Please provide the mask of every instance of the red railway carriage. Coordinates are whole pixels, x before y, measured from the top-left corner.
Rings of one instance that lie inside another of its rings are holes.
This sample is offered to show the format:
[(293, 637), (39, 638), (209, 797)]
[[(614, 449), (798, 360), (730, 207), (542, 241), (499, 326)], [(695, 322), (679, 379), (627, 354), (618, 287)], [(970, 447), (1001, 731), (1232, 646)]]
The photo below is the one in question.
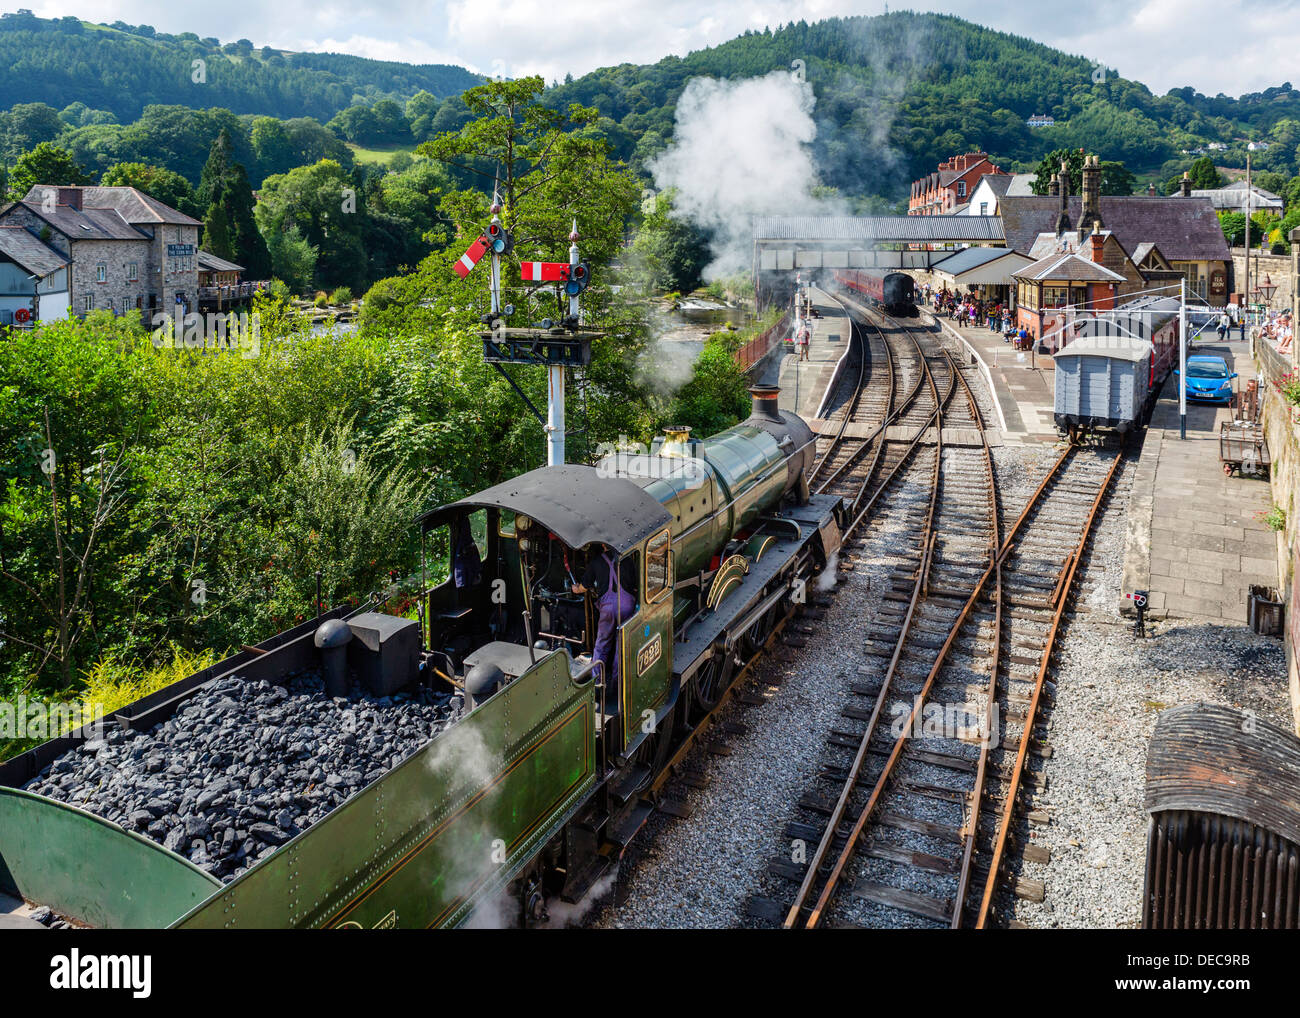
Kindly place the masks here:
[(911, 317), (916, 315), (915, 296), (915, 286), (912, 277), (905, 273), (875, 269), (844, 269), (835, 271), (835, 280), (840, 286), (864, 295), (890, 315)]

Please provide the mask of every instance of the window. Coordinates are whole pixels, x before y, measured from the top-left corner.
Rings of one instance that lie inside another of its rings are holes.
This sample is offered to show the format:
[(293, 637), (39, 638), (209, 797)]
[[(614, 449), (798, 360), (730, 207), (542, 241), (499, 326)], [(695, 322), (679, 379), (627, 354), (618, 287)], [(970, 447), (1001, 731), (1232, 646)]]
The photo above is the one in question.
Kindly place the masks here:
[(130, 281), (134, 281), (138, 279), (138, 262), (130, 262), (127, 266), (127, 279)]
[(988, 202), (981, 202), (979, 208), (979, 214), (982, 216), (988, 214)]
[(957, 185), (957, 193), (959, 197), (966, 197), (967, 186), (965, 181), (959, 181)]
[(96, 270), (96, 283), (106, 283), (107, 279), (107, 270), (106, 263), (97, 263)]
[(83, 299), (83, 310), (87, 312), (92, 311), (94, 308), (93, 296), (86, 295)]
[(665, 530), (649, 540), (646, 553), (646, 579), (645, 586), (647, 603), (654, 603), (661, 599), (665, 593), (672, 590), (671, 563), (671, 540), (669, 531)]

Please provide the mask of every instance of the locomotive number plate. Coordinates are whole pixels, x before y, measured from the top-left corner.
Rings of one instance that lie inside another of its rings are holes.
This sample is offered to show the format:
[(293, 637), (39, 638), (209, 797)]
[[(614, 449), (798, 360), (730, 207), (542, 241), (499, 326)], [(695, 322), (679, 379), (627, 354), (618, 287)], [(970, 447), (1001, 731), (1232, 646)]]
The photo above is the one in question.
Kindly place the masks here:
[(662, 635), (657, 633), (654, 637), (640, 648), (637, 654), (637, 673), (638, 677), (642, 675), (662, 657)]

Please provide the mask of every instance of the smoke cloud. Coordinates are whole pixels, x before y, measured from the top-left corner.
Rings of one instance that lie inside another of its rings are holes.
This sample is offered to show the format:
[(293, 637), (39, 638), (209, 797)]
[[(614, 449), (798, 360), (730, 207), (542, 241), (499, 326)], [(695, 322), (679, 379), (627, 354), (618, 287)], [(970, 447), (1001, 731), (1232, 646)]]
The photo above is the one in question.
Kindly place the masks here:
[(706, 280), (738, 274), (750, 269), (752, 258), (752, 216), (768, 214), (826, 214), (828, 210), (809, 193), (817, 178), (810, 146), (817, 132), (812, 113), (815, 99), (810, 85), (786, 71), (777, 71), (763, 77), (732, 81), (703, 78), (691, 79), (677, 102), (674, 142), (648, 166), (659, 190), (676, 189), (674, 215), (693, 221), (711, 233), (714, 259), (705, 272)]

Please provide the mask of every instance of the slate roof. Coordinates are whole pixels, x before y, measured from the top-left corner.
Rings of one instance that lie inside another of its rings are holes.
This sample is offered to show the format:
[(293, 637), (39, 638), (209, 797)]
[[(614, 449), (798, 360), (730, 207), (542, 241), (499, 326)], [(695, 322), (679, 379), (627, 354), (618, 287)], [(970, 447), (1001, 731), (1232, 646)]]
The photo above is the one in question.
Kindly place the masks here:
[[(202, 226), (200, 222), (157, 200), (134, 187), (120, 186), (92, 187), (76, 188), (81, 191), (83, 210), (113, 210), (125, 223), (138, 224), (160, 224)], [(74, 189), (41, 184), (33, 186), (23, 200), (24, 204), (39, 203), (46, 192), (51, 189), (65, 191)]]
[(68, 260), (61, 254), (44, 243), (37, 237), (21, 226), (0, 226), (0, 253), (32, 274), (43, 277), (69, 264)]
[(980, 179), (980, 184), (987, 184), (996, 197), (1000, 198), (1006, 194), (1014, 179), (1012, 175), (987, 173)]
[(243, 272), (245, 267), (221, 258), (207, 251), (199, 250), (196, 256), (198, 268), (205, 271), (226, 272)]
[(1063, 280), (1077, 281), (1124, 282), (1126, 277), (1073, 252), (1051, 254), (1013, 273), (1014, 278), (1038, 281)]
[(72, 240), (149, 240), (146, 235), (124, 220), (115, 210), (93, 209), (77, 210), (66, 205), (57, 205), (51, 210), (47, 210), (39, 199), (29, 200), (25, 198), (19, 203), (29, 211)]
[(817, 216), (755, 216), (753, 226), (753, 238), (758, 241), (787, 240), (810, 241), (838, 241), (843, 240), (912, 243), (943, 242), (1002, 242), (1003, 224), (998, 216), (931, 216), (913, 215), (877, 217)]
[(931, 270), (956, 275), (1015, 253), (1005, 248), (979, 247), (969, 247), (961, 250), (931, 265)]
[[(1229, 253), (1213, 204), (1209, 199), (1192, 197), (1100, 196), (1100, 211), (1104, 227), (1112, 231), (1126, 251), (1133, 251), (1143, 242), (1155, 243), (1167, 259), (1180, 261), (1193, 260), (1228, 261)], [(1061, 201), (1055, 196), (1015, 197), (1008, 195), (1000, 201), (999, 208), (1008, 247), (1027, 253), (1040, 233), (1053, 232)], [(1082, 197), (1074, 196), (1067, 199), (1071, 223), (1077, 223), (1082, 211)]]
[[(1192, 197), (1203, 197), (1211, 200), (1216, 209), (1225, 209), (1241, 210), (1245, 208), (1247, 200), (1246, 182), (1242, 180), (1229, 184), (1222, 188), (1214, 189), (1192, 189)], [(1266, 209), (1283, 210), (1285, 203), (1281, 197), (1251, 183), (1250, 191), (1252, 195), (1249, 206), (1254, 210)]]

